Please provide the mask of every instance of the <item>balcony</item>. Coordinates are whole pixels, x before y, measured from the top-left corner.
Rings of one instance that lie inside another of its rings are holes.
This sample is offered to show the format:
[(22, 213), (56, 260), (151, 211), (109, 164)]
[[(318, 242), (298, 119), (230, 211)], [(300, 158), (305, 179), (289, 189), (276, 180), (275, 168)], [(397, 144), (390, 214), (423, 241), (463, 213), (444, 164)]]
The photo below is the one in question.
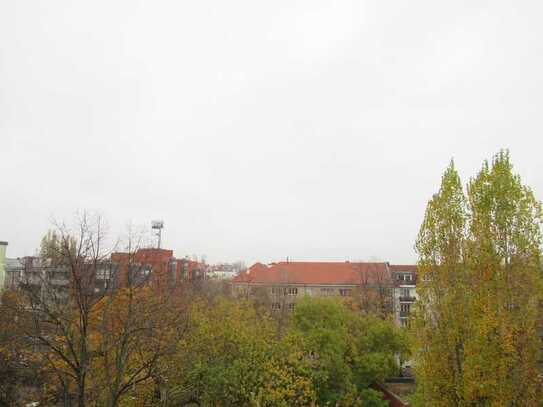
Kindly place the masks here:
[(410, 314), (409, 311), (400, 311), (399, 314), (400, 318), (405, 318), (409, 317)]
[(400, 302), (415, 302), (416, 300), (417, 299), (413, 296), (400, 296), (399, 299)]

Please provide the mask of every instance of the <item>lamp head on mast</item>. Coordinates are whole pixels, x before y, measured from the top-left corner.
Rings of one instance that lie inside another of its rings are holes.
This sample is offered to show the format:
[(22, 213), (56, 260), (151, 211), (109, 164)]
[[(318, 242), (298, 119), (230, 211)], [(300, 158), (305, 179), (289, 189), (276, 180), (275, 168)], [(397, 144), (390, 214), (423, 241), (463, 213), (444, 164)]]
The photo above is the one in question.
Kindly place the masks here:
[(151, 226), (153, 231), (156, 230), (156, 235), (158, 238), (157, 248), (160, 249), (161, 245), (161, 234), (162, 230), (164, 227), (164, 221), (162, 220), (154, 220), (151, 222)]

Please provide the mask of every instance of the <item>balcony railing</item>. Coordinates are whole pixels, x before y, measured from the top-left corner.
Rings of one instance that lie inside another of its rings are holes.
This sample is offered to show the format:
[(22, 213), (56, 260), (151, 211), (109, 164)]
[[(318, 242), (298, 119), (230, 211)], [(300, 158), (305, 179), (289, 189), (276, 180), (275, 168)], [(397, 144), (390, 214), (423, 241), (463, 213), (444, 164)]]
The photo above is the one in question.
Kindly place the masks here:
[(417, 299), (413, 296), (400, 296), (399, 298), (400, 302), (413, 302)]
[(400, 316), (401, 318), (405, 318), (409, 317), (409, 313), (410, 315), (409, 311), (400, 311)]

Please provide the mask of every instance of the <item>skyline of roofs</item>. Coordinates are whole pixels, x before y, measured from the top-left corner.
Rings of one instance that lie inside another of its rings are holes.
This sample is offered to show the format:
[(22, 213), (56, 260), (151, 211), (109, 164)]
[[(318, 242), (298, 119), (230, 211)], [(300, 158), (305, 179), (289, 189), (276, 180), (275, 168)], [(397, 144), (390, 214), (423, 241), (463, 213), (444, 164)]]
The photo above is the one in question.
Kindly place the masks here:
[(282, 261), (267, 265), (257, 262), (246, 271), (241, 273), (233, 279), (233, 283), (278, 284), (302, 284), (325, 285), (349, 285), (393, 283), (392, 272), (407, 272), (416, 273), (416, 265), (392, 265), (387, 262), (310, 262)]

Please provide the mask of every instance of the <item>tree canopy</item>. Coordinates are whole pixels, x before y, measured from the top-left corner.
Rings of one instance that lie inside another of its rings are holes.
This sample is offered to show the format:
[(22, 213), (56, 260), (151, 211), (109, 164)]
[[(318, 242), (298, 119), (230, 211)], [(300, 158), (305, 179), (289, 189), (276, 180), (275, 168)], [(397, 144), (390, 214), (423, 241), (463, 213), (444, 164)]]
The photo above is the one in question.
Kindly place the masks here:
[(508, 151), (500, 151), (490, 163), (485, 162), (477, 175), (469, 181), (465, 194), (453, 163), (444, 173), (440, 190), (429, 202), (416, 245), (419, 256), (420, 285), (416, 288), (420, 297), (413, 330), (417, 339), (417, 360), (418, 398), (422, 405), (472, 406), (538, 405), (541, 395), (541, 383), (538, 366), (541, 352), (539, 307), (542, 296), (541, 244), (541, 207), (530, 188), (522, 184), (520, 177), (514, 174)]
[(397, 372), (396, 354), (407, 352), (406, 338), (392, 322), (354, 312), (338, 300), (306, 297), (298, 301), (284, 336), (278, 338), (276, 334), (276, 322), (269, 314), (257, 312), (249, 300), (231, 300), (222, 298), (211, 304), (204, 302), (196, 302), (190, 311), (189, 330), (184, 340), (180, 342), (177, 356), (170, 361), (168, 383), (175, 383), (171, 391), (174, 400), (186, 402), (194, 401), (201, 404), (281, 406), (300, 405), (324, 405), (338, 403), (345, 405), (362, 405), (385, 406), (379, 395), (368, 386)]

